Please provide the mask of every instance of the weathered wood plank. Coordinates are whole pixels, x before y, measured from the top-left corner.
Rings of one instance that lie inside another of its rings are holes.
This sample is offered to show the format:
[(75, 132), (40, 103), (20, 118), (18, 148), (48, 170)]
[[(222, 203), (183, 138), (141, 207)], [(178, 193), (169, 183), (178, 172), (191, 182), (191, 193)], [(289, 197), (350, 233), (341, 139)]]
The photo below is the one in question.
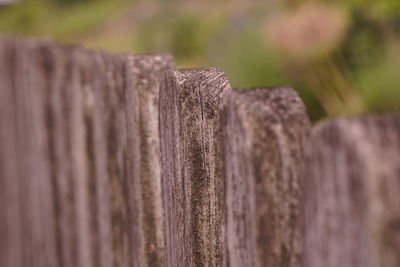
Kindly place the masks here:
[(234, 89), (232, 94), (228, 97), (223, 114), (224, 125), (223, 130), (224, 152), (226, 180), (227, 229), (226, 229), (229, 266), (300, 266), (301, 248), (301, 201), (303, 177), (303, 149), (310, 125), (303, 103), (295, 92), (290, 88), (284, 87)]
[(323, 123), (315, 127), (307, 150), (305, 196), (305, 225), (304, 266), (313, 267), (321, 266), (332, 267), (375, 267), (382, 266), (389, 267), (400, 266), (400, 124), (400, 116), (396, 115), (358, 118), (340, 119), (335, 121)]
[(13, 46), (13, 42), (6, 42), (1, 39), (0, 46), (0, 127), (0, 204), (0, 266), (14, 266), (18, 267), (23, 266), (23, 260), (22, 256), (23, 250), (21, 223), (15, 222), (21, 222), (20, 201), (20, 197), (18, 175), (17, 130), (15, 126), (16, 116), (14, 101), (14, 80), (13, 78), (15, 50)]
[(3, 57), (1, 58), (3, 70), (8, 77), (1, 77), (5, 82), (1, 88), (2, 110), (1, 131), (5, 133), (1, 139), (2, 155), (0, 161), (6, 172), (1, 174), (0, 178), (3, 184), (2, 189), (6, 199), (1, 204), (1, 216), (5, 215), (6, 222), (1, 231), (6, 236), (0, 239), (5, 253), (2, 257), (6, 262), (4, 266), (53, 266), (58, 264), (56, 249), (55, 226), (55, 219), (51, 175), (48, 156), (49, 146), (47, 135), (47, 125), (45, 113), (46, 102), (45, 98), (46, 78), (40, 70), (40, 58), (36, 52), (38, 45), (35, 41), (29, 40), (24, 45), (11, 38), (10, 40), (1, 40)]
[(139, 108), (139, 131), (138, 135), (140, 139), (140, 171), (142, 205), (143, 227), (144, 248), (146, 263), (139, 266), (163, 266), (165, 262), (164, 255), (164, 227), (161, 184), (160, 140), (159, 133), (159, 91), (161, 78), (166, 71), (173, 68), (174, 64), (171, 55), (137, 55), (130, 57), (132, 65), (128, 68), (132, 71), (133, 81), (132, 87), (138, 92)]
[[(91, 79), (92, 81), (85, 91), (86, 99), (86, 110), (91, 111), (85, 113), (85, 120), (89, 138), (88, 142), (88, 157), (90, 159), (90, 171), (92, 178), (90, 180), (89, 187), (91, 194), (90, 204), (93, 215), (91, 219), (91, 226), (95, 233), (92, 238), (93, 256), (95, 260), (95, 266), (112, 266), (118, 256), (114, 254), (114, 249), (115, 245), (113, 242), (115, 239), (112, 231), (115, 227), (115, 222), (112, 218), (113, 213), (112, 204), (112, 195), (116, 193), (111, 186), (111, 181), (116, 177), (110, 177), (109, 170), (109, 165), (110, 155), (108, 155), (108, 147), (109, 137), (108, 132), (110, 127), (108, 123), (110, 110), (108, 110), (108, 94), (118, 89), (111, 86), (112, 72), (107, 56), (101, 53), (93, 53), (89, 59), (90, 67), (93, 71)], [(130, 150), (134, 151), (138, 146), (136, 141), (128, 146)], [(132, 111), (131, 117), (139, 116), (137, 112)], [(133, 103), (137, 98), (130, 99)], [(133, 132), (137, 127), (132, 127)]]
[(230, 85), (223, 72), (217, 69), (187, 69), (168, 72), (162, 82), (160, 92), (160, 127), (163, 191), (165, 215), (166, 261), (166, 266), (223, 266), (226, 260), (224, 234), (224, 179), (221, 167), (221, 152), (219, 132), (220, 122), (220, 111), (223, 99), (230, 91)]

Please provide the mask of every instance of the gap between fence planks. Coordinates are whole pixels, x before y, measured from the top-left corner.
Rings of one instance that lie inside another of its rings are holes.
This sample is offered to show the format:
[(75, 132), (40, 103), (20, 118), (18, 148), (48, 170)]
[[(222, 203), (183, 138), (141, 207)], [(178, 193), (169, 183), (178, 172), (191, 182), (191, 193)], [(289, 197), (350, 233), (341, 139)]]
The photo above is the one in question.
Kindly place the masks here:
[(361, 118), (340, 119), (318, 125), (313, 131), (306, 155), (305, 216), (304, 266), (311, 267), (382, 267), (394, 267), (400, 266), (400, 115), (387, 115), (385, 116), (372, 116)]
[(305, 141), (308, 136), (310, 126), (303, 103), (295, 92), (291, 88), (285, 87), (234, 89), (225, 106), (223, 118), (223, 134), (226, 182), (227, 227), (226, 231), (229, 266), (235, 267), (248, 266), (289, 266), (296, 267), (301, 266), (302, 237), (301, 232), (301, 200), (303, 185), (303, 150)]
[(61, 47), (46, 42), (24, 39), (0, 38), (0, 100), (1, 104), (0, 139), (0, 199), (0, 260), (1, 266), (161, 266), (164, 261), (163, 225), (162, 221), (158, 126), (158, 88), (162, 74), (173, 66), (172, 59), (169, 55), (115, 55), (99, 52), (88, 51), (75, 46)]

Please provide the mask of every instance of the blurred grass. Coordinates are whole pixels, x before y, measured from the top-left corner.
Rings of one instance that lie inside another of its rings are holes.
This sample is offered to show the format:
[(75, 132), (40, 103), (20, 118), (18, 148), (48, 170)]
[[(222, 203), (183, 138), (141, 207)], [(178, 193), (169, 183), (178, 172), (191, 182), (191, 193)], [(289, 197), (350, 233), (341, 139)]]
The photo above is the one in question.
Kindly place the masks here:
[(362, 94), (363, 100), (366, 104), (368, 112), (384, 112), (390, 110), (400, 110), (400, 86), (399, 82), (400, 58), (398, 54), (382, 60), (360, 71), (358, 75), (359, 77), (358, 84)]
[(298, 91), (307, 106), (310, 117), (314, 121), (330, 116), (377, 112), (398, 112), (400, 108), (400, 77), (397, 73), (400, 68), (400, 0), (316, 0), (312, 1), (298, 0), (255, 0), (251, 2), (239, 0), (216, 1), (146, 0), (22, 0), (16, 4), (0, 7), (0, 33), (7, 34), (46, 36), (63, 43), (78, 43), (91, 48), (120, 52), (151, 53), (168, 52), (173, 54), (179, 67), (198, 67), (217, 66), (225, 71), (234, 87), (266, 86), (283, 84), (290, 85)]
[(133, 1), (120, 0), (106, 1), (108, 0), (94, 1), (73, 1), (69, 4), (57, 4), (53, 1), (39, 0), (26, 0), (15, 4), (0, 8), (0, 31), (4, 33), (11, 33), (35, 35), (41, 35), (50, 36), (55, 39), (61, 41), (67, 41), (78, 37), (94, 29), (101, 27), (101, 24)]
[(116, 14), (119, 10), (127, 5), (127, 1), (118, 1), (115, 0), (111, 1), (100, 1), (86, 2), (82, 4), (76, 4), (65, 9), (64, 7), (55, 6), (52, 11), (47, 14), (47, 18), (44, 20), (49, 22), (53, 21), (56, 23), (46, 23), (42, 29), (43, 34), (48, 34), (54, 38), (59, 40), (66, 41), (70, 39), (79, 37), (85, 33), (100, 27), (108, 18)]

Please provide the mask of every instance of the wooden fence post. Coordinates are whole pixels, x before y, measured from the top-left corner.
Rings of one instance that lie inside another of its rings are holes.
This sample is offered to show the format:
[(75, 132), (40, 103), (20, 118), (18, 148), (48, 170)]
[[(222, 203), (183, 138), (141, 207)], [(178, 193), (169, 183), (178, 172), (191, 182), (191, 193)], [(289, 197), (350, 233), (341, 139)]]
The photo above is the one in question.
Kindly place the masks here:
[(163, 266), (163, 226), (162, 222), (157, 100), (159, 83), (164, 72), (172, 67), (172, 58), (167, 55), (148, 55), (144, 56), (118, 55), (89, 51), (76, 47), (60, 47), (49, 43), (25, 39), (1, 38), (0, 43), (0, 192), (0, 262), (2, 266), (75, 266), (80, 267), (101, 266)]
[(400, 116), (396, 115), (342, 119), (320, 124), (314, 130), (307, 150), (305, 195), (305, 225), (304, 266), (311, 267), (378, 267), (382, 266), (389, 267), (400, 266)]
[(166, 250), (167, 266), (221, 266), (225, 265), (224, 224), (224, 178), (222, 173), (219, 131), (220, 123), (220, 111), (224, 97), (231, 89), (228, 81), (223, 72), (217, 69), (191, 69), (172, 71), (167, 73), (162, 83), (160, 91), (160, 125), (163, 191), (166, 226)]
[(226, 180), (227, 229), (226, 229), (229, 266), (235, 267), (246, 266), (300, 266), (301, 246), (302, 239), (301, 232), (301, 209), (300, 200), (302, 191), (303, 175), (303, 147), (310, 127), (303, 103), (295, 92), (289, 87), (271, 87), (266, 88), (234, 89), (225, 106), (223, 118), (224, 122), (223, 133)]

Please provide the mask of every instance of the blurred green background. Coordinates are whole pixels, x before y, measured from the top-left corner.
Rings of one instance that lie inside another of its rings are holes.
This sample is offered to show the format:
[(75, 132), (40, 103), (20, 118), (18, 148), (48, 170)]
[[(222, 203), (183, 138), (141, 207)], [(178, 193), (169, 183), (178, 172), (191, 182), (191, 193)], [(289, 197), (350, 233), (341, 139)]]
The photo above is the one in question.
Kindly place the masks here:
[(62, 43), (78, 43), (90, 48), (103, 49), (114, 52), (154, 53), (167, 52), (174, 54), (178, 67), (195, 67), (216, 66), (222, 68), (228, 76), (233, 87), (248, 87), (286, 84), (296, 89), (306, 104), (311, 119), (315, 121), (328, 117), (366, 113), (395, 112), (400, 110), (400, 0), (337, 0), (333, 1), (275, 0), (254, 1), (236, 0), (185, 0), (21, 0), (8, 4), (0, 0), (0, 30), (2, 34), (44, 36)]

